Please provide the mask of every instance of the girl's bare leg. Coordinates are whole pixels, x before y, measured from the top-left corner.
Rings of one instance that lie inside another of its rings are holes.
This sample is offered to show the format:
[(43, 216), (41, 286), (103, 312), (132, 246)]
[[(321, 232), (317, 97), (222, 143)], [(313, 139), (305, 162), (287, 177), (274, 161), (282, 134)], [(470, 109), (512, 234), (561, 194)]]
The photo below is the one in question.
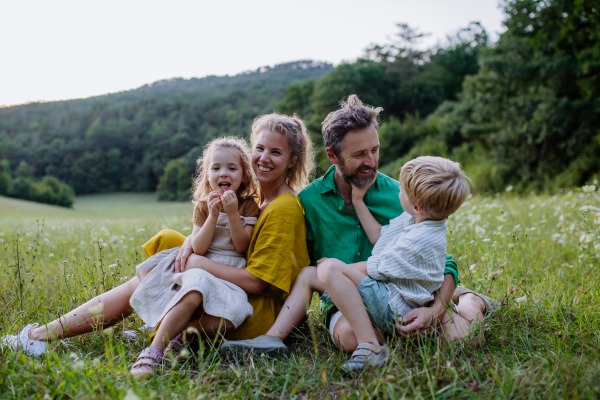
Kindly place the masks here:
[(182, 297), (182, 298), (174, 307), (169, 310), (162, 320), (155, 336), (150, 346), (157, 349), (164, 350), (168, 343), (186, 327), (190, 318), (194, 312), (202, 303), (202, 294), (196, 291), (191, 291)]
[[(141, 281), (135, 277), (127, 282), (115, 288), (92, 299), (63, 316), (43, 326), (37, 328), (30, 331), (30, 338), (34, 340), (48, 341), (76, 336), (93, 331), (94, 327), (99, 323), (104, 328), (114, 325), (131, 314), (133, 310), (128, 302)], [(90, 307), (96, 307), (100, 304), (104, 305), (102, 311), (93, 315), (88, 311)]]

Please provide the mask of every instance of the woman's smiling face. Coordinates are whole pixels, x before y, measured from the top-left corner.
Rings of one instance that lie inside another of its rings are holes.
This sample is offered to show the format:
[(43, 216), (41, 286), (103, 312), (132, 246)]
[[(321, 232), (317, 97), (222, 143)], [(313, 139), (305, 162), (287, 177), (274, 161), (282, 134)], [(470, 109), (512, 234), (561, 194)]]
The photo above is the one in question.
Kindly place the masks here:
[(211, 156), (210, 164), (208, 174), (209, 183), (213, 191), (216, 191), (222, 194), (227, 190), (237, 191), (240, 186), (244, 176), (238, 151), (230, 148), (216, 148)]
[(294, 166), (295, 160), (290, 160), (291, 153), (286, 138), (280, 133), (263, 130), (256, 134), (254, 147), (252, 157), (252, 164), (258, 180), (260, 184), (266, 184), (278, 181), (283, 175), (283, 180), (287, 175), (288, 169)]

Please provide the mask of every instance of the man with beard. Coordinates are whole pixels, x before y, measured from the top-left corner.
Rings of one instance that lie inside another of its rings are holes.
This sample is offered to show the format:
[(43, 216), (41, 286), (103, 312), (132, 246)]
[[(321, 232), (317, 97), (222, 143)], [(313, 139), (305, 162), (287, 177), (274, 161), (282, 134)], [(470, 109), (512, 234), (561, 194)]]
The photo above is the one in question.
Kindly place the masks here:
[[(358, 218), (355, 208), (361, 201), (360, 208), (365, 205), (380, 225), (386, 225), (403, 211), (399, 200), (400, 184), (393, 179), (377, 172), (379, 151), (378, 129), (378, 114), (383, 109), (364, 106), (356, 95), (351, 95), (341, 108), (329, 114), (324, 121), (322, 131), (328, 158), (333, 164), (325, 174), (305, 188), (299, 195), (305, 210), (308, 252), (313, 266), (322, 258), (336, 258), (348, 264), (366, 261), (371, 254), (373, 247)], [(430, 332), (439, 324), (445, 337), (455, 340), (468, 335), (472, 324), (482, 320), (485, 313), (498, 305), (491, 299), (461, 287), (457, 288), (458, 274), (456, 262), (448, 255), (445, 268), (443, 283), (430, 306), (418, 308), (405, 315), (402, 322), (397, 325), (398, 333), (406, 337)], [(301, 271), (273, 326), (266, 334), (250, 340), (226, 342), (222, 347), (223, 356), (234, 356), (250, 353), (274, 356), (287, 354), (288, 350), (283, 341), (296, 326), (304, 319), (314, 291), (324, 294), (324, 288), (319, 281), (315, 267), (307, 267)], [(325, 324), (336, 344), (345, 352), (352, 353), (358, 346), (357, 339), (348, 322), (332, 303), (321, 300), (321, 308)], [(369, 187), (364, 197), (353, 202), (352, 189)], [(460, 297), (460, 316), (456, 309), (450, 310), (451, 302), (458, 303)]]

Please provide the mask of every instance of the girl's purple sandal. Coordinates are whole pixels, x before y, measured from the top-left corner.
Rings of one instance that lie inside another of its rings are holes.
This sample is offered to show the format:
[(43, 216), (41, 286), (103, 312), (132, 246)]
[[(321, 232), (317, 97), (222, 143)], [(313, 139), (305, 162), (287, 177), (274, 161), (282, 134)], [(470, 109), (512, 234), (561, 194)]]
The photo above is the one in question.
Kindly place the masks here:
[(162, 362), (163, 356), (163, 351), (152, 347), (148, 347), (141, 352), (136, 361), (133, 365), (129, 373), (134, 376), (148, 376), (154, 374), (155, 370), (159, 367)]

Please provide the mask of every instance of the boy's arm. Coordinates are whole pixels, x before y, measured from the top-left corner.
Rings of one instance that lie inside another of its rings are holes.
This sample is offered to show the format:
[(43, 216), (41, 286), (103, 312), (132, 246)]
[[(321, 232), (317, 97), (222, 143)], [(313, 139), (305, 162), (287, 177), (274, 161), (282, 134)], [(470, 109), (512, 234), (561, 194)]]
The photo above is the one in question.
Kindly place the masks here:
[(381, 227), (382, 227), (369, 211), (364, 201), (364, 196), (373, 183), (376, 181), (378, 173), (376, 173), (371, 183), (367, 186), (363, 188), (359, 188), (351, 183), (352, 189), (352, 201), (354, 208), (366, 234), (373, 246), (381, 236)]
[(370, 242), (374, 245), (381, 236), (381, 229), (382, 225), (378, 223), (376, 219), (372, 215), (362, 199), (358, 202), (353, 202), (355, 210), (364, 230), (368, 237)]

